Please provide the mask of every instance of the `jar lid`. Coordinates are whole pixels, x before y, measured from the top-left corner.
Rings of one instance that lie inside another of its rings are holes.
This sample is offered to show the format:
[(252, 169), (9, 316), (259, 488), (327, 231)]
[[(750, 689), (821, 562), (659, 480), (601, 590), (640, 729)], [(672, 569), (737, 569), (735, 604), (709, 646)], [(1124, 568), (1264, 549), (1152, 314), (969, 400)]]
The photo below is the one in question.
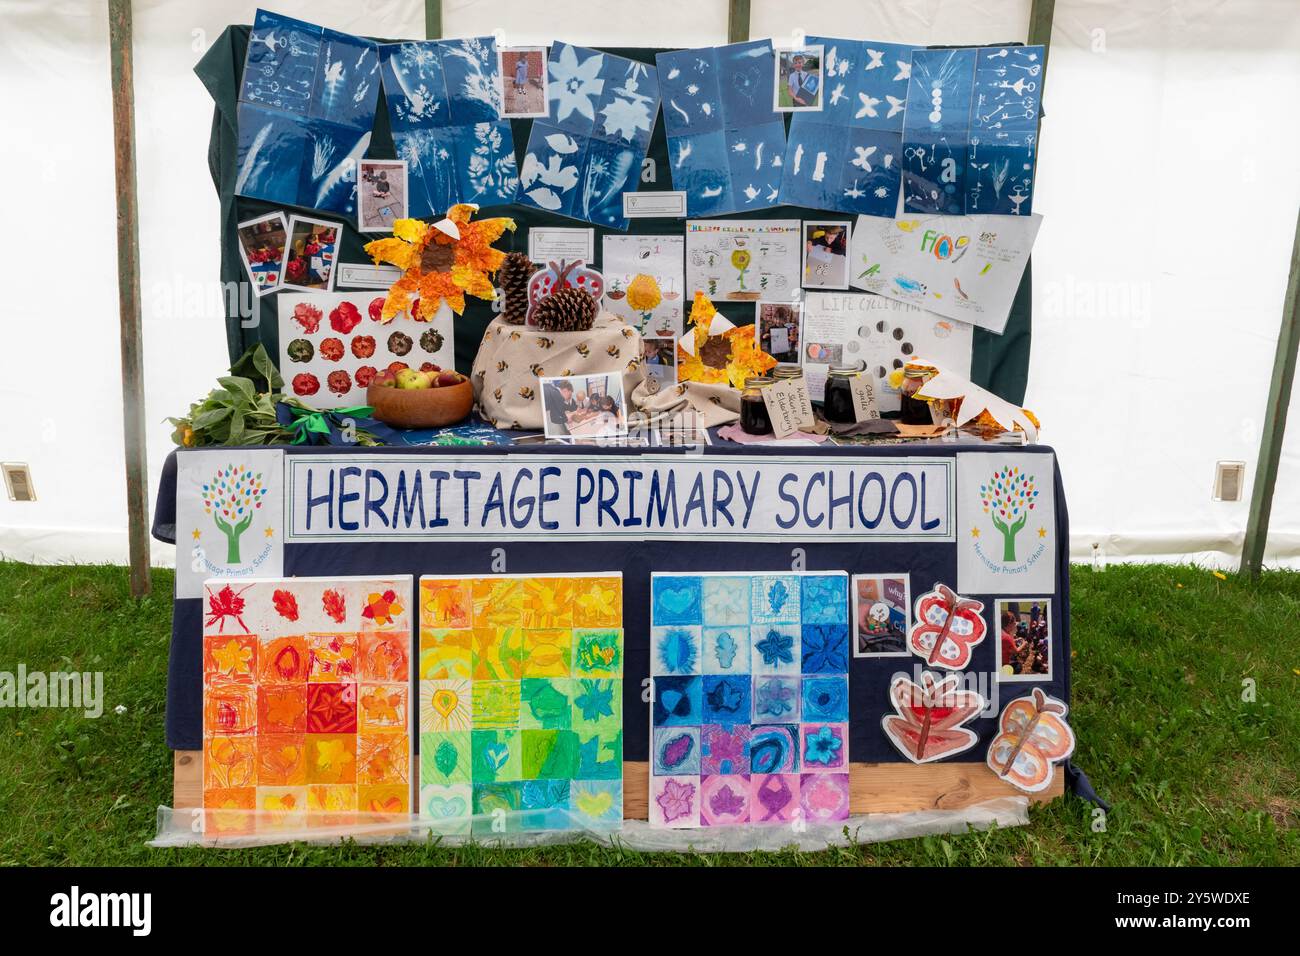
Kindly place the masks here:
[(802, 378), (804, 373), (801, 365), (793, 363), (780, 363), (771, 371), (771, 377), (777, 380), (794, 379)]
[(829, 376), (842, 377), (851, 377), (856, 375), (863, 370), (863, 364), (859, 363), (831, 365), (828, 371)]
[(752, 376), (745, 379), (745, 388), (758, 388), (773, 384), (774, 380), (771, 376)]

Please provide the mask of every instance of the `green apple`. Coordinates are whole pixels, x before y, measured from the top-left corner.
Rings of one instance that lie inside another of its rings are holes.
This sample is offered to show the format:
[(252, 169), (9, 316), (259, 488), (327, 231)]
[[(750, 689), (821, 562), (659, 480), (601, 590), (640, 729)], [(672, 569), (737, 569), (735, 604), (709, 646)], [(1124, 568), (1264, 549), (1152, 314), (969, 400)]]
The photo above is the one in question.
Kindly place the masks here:
[(398, 371), (396, 378), (397, 388), (407, 390), (427, 388), (427, 376), (420, 372), (409, 368)]

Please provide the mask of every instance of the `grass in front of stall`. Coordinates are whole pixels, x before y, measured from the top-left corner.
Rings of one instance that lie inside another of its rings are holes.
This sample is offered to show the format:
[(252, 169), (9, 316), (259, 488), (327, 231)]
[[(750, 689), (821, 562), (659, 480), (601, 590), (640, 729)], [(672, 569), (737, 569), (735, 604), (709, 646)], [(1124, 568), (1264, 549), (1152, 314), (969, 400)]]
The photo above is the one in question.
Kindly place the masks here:
[(150, 848), (157, 806), (170, 804), (171, 760), (163, 735), (172, 574), (154, 571), (154, 597), (137, 603), (129, 597), (125, 569), (113, 567), (45, 567), (0, 562), (0, 671), (105, 671), (105, 713), (96, 721), (62, 710), (0, 709), (0, 864), (203, 865), (765, 865), (1300, 865), (1300, 650), (1294, 627), (1300, 616), (1300, 573), (1270, 572), (1256, 583), (1188, 567), (1113, 567), (1101, 573), (1078, 567), (1072, 576), (1074, 646), (1072, 720), (1080, 742), (1075, 759), (1113, 806), (1099, 831), (1091, 807), (1071, 796), (1031, 812), (1030, 826), (804, 853), (650, 854), (583, 843), (525, 850), (425, 845), (382, 847), (292, 845), (234, 851)]

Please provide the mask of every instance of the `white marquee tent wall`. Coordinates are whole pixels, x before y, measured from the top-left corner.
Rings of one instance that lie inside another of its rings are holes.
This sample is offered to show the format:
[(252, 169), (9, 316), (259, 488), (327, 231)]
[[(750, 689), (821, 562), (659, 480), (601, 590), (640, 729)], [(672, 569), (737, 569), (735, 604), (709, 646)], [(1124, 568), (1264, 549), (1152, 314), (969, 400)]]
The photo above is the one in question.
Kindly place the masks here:
[[(1300, 20), (1294, 0), (1057, 0), (1035, 209), (1046, 217), (1034, 255), (1034, 340), (1027, 404), (1045, 421), (1043, 439), (1058, 451), (1072, 516), (1072, 550), (1077, 558), (1192, 560), (1232, 567), (1239, 557), (1248, 504), (1211, 501), (1215, 461), (1243, 459), (1252, 480), (1300, 195)], [(8, 187), (0, 264), (3, 291), (0, 460), (30, 463), (38, 502), (0, 502), (0, 554), (17, 560), (126, 562), (126, 545), (114, 229), (115, 216), (107, 25), (103, 0), (0, 0), (1, 172)], [(228, 23), (250, 23), (255, 3), (136, 0), (135, 77), (150, 497), (171, 442), (165, 419), (205, 393), (227, 364), (218, 287), (217, 202), (206, 163), (212, 105), (191, 67)], [(444, 0), (444, 33), (450, 37), (503, 31), (507, 42), (687, 46), (726, 42), (726, 0), (623, 2)], [(1030, 0), (915, 0), (847, 4), (837, 0), (754, 0), (750, 35), (787, 37), (794, 31), (923, 43), (988, 43), (1025, 39)], [(418, 0), (264, 0), (272, 9), (354, 33), (398, 38), (423, 36), (423, 3)], [(1300, 565), (1300, 403), (1297, 398), (1278, 480), (1267, 562)], [(154, 563), (171, 564), (174, 549), (153, 543)]]

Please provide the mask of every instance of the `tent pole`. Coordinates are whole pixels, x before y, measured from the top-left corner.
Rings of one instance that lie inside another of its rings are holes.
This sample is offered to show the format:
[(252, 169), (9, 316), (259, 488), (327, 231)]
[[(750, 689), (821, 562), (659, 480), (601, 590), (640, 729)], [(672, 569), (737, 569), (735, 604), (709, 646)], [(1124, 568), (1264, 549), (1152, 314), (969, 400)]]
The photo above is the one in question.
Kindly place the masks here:
[(135, 163), (131, 0), (108, 0), (110, 40), (116, 190), (119, 311), (130, 574), (131, 593), (137, 598), (150, 593), (149, 542), (141, 318), (137, 191)]
[(750, 36), (750, 0), (729, 0), (728, 19), (728, 43), (746, 42)]
[(1289, 275), (1266, 410), (1243, 547), (1241, 570), (1255, 578), (1262, 569), (1275, 486), (1300, 347), (1300, 217), (1298, 217), (1296, 234), (1290, 261)]
[(425, 11), (426, 39), (438, 39), (442, 37), (442, 0), (425, 0)]
[(1043, 88), (1046, 77), (1046, 62), (1050, 54), (1050, 45), (1054, 14), (1055, 0), (1032, 0), (1027, 41), (1029, 45), (1042, 45), (1044, 49), (1044, 59), (1043, 68), (1040, 73), (1038, 95), (1040, 104), (1043, 100)]

